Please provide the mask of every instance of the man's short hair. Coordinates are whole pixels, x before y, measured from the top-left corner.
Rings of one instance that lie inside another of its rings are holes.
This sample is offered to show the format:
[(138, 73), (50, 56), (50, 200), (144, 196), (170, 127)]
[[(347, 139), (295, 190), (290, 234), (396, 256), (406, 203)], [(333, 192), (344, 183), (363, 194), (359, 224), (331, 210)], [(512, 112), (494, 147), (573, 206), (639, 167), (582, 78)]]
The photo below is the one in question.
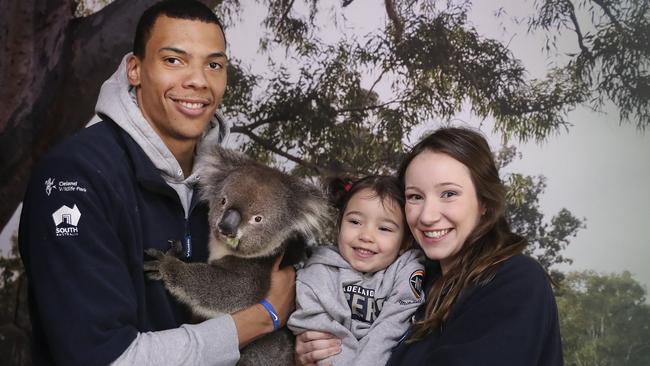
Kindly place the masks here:
[(146, 44), (149, 39), (156, 20), (161, 16), (166, 16), (170, 18), (179, 19), (192, 20), (216, 24), (221, 30), (225, 40), (225, 34), (220, 20), (211, 9), (199, 1), (193, 0), (163, 0), (146, 9), (139, 19), (136, 30), (133, 47), (133, 54), (141, 59), (145, 56), (145, 50)]

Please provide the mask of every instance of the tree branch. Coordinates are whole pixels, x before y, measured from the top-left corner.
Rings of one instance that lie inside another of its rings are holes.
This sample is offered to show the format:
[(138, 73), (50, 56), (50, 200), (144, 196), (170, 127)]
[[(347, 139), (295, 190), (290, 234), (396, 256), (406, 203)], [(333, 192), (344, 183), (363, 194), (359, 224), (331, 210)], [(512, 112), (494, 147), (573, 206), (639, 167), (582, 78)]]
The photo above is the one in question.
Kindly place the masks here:
[(590, 50), (584, 43), (584, 38), (578, 21), (575, 12), (575, 8), (571, 1), (567, 0), (566, 3), (570, 11), (569, 15), (572, 22), (575, 28), (574, 30), (577, 35), (578, 39), (578, 43), (580, 48), (587, 58), (591, 60), (593, 56)]
[(373, 91), (375, 87), (381, 80), (387, 71), (387, 69), (384, 69), (378, 77), (373, 83), (371, 87), (368, 91), (368, 95), (369, 94)]
[(0, 60), (0, 139), (0, 220), (0, 228), (4, 226), (14, 213), (24, 194), (25, 189), (33, 164), (47, 147), (60, 136), (58, 122), (65, 123), (56, 119), (58, 110), (50, 108), (65, 83), (63, 79), (64, 63), (69, 60), (70, 34), (69, 29), (74, 17), (75, 0), (49, 1), (28, 0), (22, 1), (0, 0), (0, 42), (3, 56)]
[(616, 18), (612, 13), (610, 8), (606, 5), (604, 1), (600, 0), (592, 0), (593, 2), (599, 6), (610, 20), (615, 27), (619, 32), (624, 33), (624, 29)]
[(241, 129), (244, 128), (252, 131), (261, 126), (278, 122), (285, 121), (289, 119), (284, 116), (274, 116), (266, 119), (262, 119), (257, 121), (250, 124), (237, 126), (233, 125), (230, 132), (235, 132), (242, 133)]
[(392, 23), (394, 28), (394, 32), (393, 37), (394, 35), (396, 41), (400, 41), (404, 30), (404, 26), (402, 21), (395, 7), (395, 4), (393, 0), (386, 0), (384, 1), (386, 12), (388, 17)]
[(391, 104), (405, 102), (402, 100), (391, 100), (391, 101), (380, 104), (362, 107), (356, 108), (339, 109), (335, 109), (336, 113), (339, 114), (354, 112), (359, 112), (379, 109)]
[(278, 148), (267, 140), (262, 138), (243, 126), (237, 126), (239, 128), (231, 129), (231, 132), (240, 133), (249, 137), (253, 141), (268, 150), (293, 162), (302, 166), (313, 170), (317, 174), (321, 176), (333, 175), (335, 173), (330, 170), (290, 154)]
[(282, 16), (282, 21), (288, 17), (289, 13), (293, 6), (295, 2), (295, 0), (290, 0), (290, 1), (285, 10)]

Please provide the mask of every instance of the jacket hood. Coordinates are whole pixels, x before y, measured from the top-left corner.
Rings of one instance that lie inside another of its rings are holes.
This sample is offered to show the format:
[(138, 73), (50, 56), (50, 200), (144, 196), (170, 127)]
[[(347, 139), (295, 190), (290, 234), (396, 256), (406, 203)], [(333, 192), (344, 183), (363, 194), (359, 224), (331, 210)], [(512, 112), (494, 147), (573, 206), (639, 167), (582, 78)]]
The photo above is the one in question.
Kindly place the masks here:
[(327, 246), (321, 246), (314, 248), (312, 255), (309, 259), (306, 265), (307, 266), (314, 264), (321, 264), (326, 265), (331, 267), (342, 268), (352, 268), (348, 262), (340, 255), (338, 248), (334, 245), (329, 245)]
[[(194, 164), (193, 171), (190, 177), (185, 178), (179, 163), (157, 133), (145, 119), (138, 105), (134, 87), (130, 86), (127, 76), (127, 62), (132, 53), (128, 53), (123, 58), (116, 72), (102, 84), (96, 107), (96, 113), (99, 118), (106, 116), (112, 120), (132, 137), (150, 159), (168, 183), (180, 183), (190, 181), (196, 181), (196, 164)], [(217, 111), (205, 131), (197, 146), (196, 151), (200, 149), (202, 145), (223, 142), (228, 132), (229, 128), (226, 124), (222, 115)]]
[[(321, 246), (314, 248), (312, 255), (308, 260), (305, 267), (316, 264), (320, 264), (341, 269), (349, 269), (356, 271), (341, 255), (336, 245), (328, 245), (326, 246)], [(411, 249), (399, 255), (394, 262), (389, 265), (389, 269), (391, 267), (398, 269), (406, 265), (412, 261), (417, 260), (423, 262), (423, 255), (419, 249)], [(379, 272), (387, 270), (387, 267), (378, 271)]]

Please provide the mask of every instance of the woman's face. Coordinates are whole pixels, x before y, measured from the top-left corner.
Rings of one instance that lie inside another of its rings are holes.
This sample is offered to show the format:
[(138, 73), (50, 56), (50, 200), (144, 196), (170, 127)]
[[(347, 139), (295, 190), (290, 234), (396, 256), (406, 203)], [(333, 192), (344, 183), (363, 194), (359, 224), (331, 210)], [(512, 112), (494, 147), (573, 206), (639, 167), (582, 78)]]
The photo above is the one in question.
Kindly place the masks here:
[(478, 200), (476, 191), (470, 175), (469, 169), (463, 164), (446, 154), (429, 151), (424, 151), (415, 157), (408, 166), (405, 173), (405, 191), (406, 201), (405, 210), (407, 222), (416, 240), (424, 251), (427, 257), (433, 260), (439, 260), (444, 274), (447, 270), (449, 261), (461, 248), (472, 231), (477, 225), (484, 210)]

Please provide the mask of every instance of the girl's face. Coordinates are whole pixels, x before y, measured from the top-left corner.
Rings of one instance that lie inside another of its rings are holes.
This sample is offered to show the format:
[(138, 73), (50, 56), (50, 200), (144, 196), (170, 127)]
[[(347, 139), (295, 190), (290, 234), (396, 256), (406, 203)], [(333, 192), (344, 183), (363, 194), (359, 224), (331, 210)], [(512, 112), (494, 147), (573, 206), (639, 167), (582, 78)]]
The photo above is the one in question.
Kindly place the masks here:
[(439, 260), (444, 274), (447, 270), (449, 261), (462, 247), (469, 235), (477, 225), (484, 210), (478, 200), (476, 191), (468, 169), (465, 165), (445, 154), (429, 151), (424, 151), (415, 157), (408, 166), (405, 172), (405, 193), (406, 199), (405, 212), (407, 221), (413, 235), (429, 259)]
[(373, 190), (363, 189), (352, 196), (348, 203), (342, 218), (338, 239), (338, 245), (340, 253), (355, 270), (365, 273), (372, 273), (387, 267), (397, 258), (404, 238), (404, 221), (402, 211), (398, 204), (389, 199), (382, 202)]

